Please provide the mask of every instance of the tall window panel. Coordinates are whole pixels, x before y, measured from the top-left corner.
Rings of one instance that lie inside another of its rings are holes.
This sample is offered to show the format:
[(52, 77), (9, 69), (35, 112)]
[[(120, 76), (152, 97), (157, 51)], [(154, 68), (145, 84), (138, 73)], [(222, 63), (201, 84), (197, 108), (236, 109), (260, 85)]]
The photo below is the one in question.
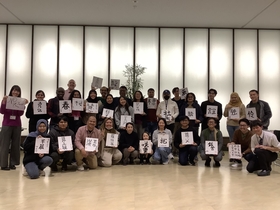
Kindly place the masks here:
[[(120, 83), (122, 84), (126, 84), (126, 82), (127, 78), (123, 76), (123, 70), (125, 70), (125, 65), (129, 64), (133, 66), (133, 55), (134, 33), (133, 28), (124, 28), (112, 27), (111, 30), (111, 35), (110, 40), (111, 38), (110, 53), (110, 79), (120, 79)], [(119, 91), (117, 90), (112, 90), (111, 93), (112, 93), (114, 97), (119, 96)]]
[[(5, 93), (4, 92), (5, 86), (4, 88), (5, 82), (5, 67), (6, 49), (6, 26), (4, 25), (0, 25), (0, 99), (2, 102), (2, 99)], [(4, 115), (0, 114), (0, 123), (2, 123), (3, 116)]]
[(208, 29), (185, 29), (185, 82), (185, 86), (188, 87), (189, 91), (195, 93), (198, 102), (200, 105), (202, 101), (207, 100), (208, 84), (207, 85), (208, 77)]
[[(93, 76), (103, 78), (103, 82), (102, 85), (108, 87), (108, 47), (109, 43), (108, 42), (109, 32), (108, 27), (86, 27), (85, 30), (85, 84), (84, 82), (85, 95), (84, 97), (86, 98), (91, 87)], [(99, 90), (98, 93), (99, 95)]]
[(238, 92), (245, 106), (248, 104), (250, 100), (248, 91), (252, 89), (257, 89), (257, 30), (242, 30), (236, 29), (234, 31), (235, 55), (234, 84), (234, 88), (236, 92)]
[(147, 97), (147, 91), (149, 88), (153, 88), (156, 90), (155, 95), (156, 98), (157, 96), (158, 82), (158, 39), (159, 29), (147, 28), (137, 28), (136, 31), (136, 44), (135, 55), (136, 59), (135, 63), (147, 68), (144, 73), (141, 77), (143, 81), (143, 89), (141, 90), (143, 94)]
[[(21, 92), (22, 92), (21, 96), (29, 100), (30, 96), (31, 80), (31, 57), (32, 35), (32, 26), (27, 25), (23, 26), (17, 25), (8, 26), (8, 36), (7, 73), (7, 84), (6, 88), (7, 90), (6, 94), (10, 94), (8, 93), (13, 85), (19, 85), (21, 88)], [(23, 129), (28, 127), (28, 120), (23, 116), (21, 116)], [(27, 130), (24, 130), (22, 135), (27, 134)]]
[(36, 91), (40, 90), (44, 91), (46, 96), (45, 101), (56, 96), (57, 80), (57, 40), (58, 26), (34, 26), (34, 36), (33, 59), (33, 67), (32, 90), (32, 94), (31, 98), (34, 99)]
[(260, 99), (265, 101), (269, 103), (273, 116), (271, 119), (269, 129), (272, 130), (280, 130), (279, 116), (280, 114), (279, 108), (280, 100), (280, 96), (279, 92), (280, 86), (279, 82), (280, 74), (280, 30), (260, 30), (259, 33), (259, 93)]
[(160, 97), (162, 100), (162, 92), (166, 89), (170, 90), (171, 94), (171, 97), (173, 97), (172, 92), (172, 88), (177, 87), (182, 88), (183, 84), (183, 38), (184, 40), (183, 33), (183, 29), (167, 29), (163, 28), (165, 29), (160, 29), (160, 91)]
[(83, 27), (79, 26), (60, 26), (59, 47), (60, 47), (59, 56), (59, 86), (64, 87), (65, 89), (69, 88), (67, 86), (69, 79), (74, 79), (76, 82), (76, 87), (75, 89), (79, 90), (82, 95), (83, 83)]
[[(232, 66), (233, 58), (233, 38), (231, 29), (210, 29), (210, 69), (209, 76), (210, 82), (209, 87), (217, 90), (218, 94), (215, 99), (221, 103), (222, 103), (224, 110), (225, 105), (229, 102), (230, 96), (233, 90), (232, 88), (233, 80), (233, 70)], [(226, 118), (222, 117), (220, 128), (224, 136), (229, 136), (226, 128)]]

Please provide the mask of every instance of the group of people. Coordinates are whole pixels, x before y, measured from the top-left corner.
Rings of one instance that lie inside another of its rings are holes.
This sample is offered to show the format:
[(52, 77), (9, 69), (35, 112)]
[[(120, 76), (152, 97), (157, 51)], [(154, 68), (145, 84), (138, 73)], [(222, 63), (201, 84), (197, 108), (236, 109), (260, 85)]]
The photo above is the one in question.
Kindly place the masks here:
[[(59, 163), (63, 172), (71, 163), (76, 162), (78, 171), (82, 171), (86, 168), (95, 170), (98, 166), (107, 167), (120, 162), (124, 165), (133, 164), (136, 158), (140, 158), (140, 164), (160, 163), (166, 165), (174, 155), (178, 155), (180, 165), (196, 165), (198, 151), (207, 168), (209, 166), (213, 157), (214, 167), (220, 167), (220, 162), (223, 157), (223, 138), (220, 128), (220, 120), (223, 116), (228, 117), (227, 128), (231, 144), (240, 144), (242, 155), (248, 162), (247, 170), (251, 173), (259, 169), (258, 176), (269, 176), (271, 169), (271, 164), (277, 157), (277, 153), (280, 149), (280, 144), (275, 135), (267, 131), (272, 114), (268, 103), (259, 99), (257, 89), (249, 92), (251, 101), (246, 107), (255, 108), (258, 119), (250, 122), (246, 117), (245, 106), (236, 92), (232, 93), (223, 113), (221, 104), (214, 99), (218, 92), (212, 88), (208, 92), (208, 99), (199, 105), (194, 93), (187, 93), (185, 99), (181, 99), (178, 86), (172, 89), (173, 99), (169, 90), (164, 90), (162, 103), (154, 97), (154, 88), (148, 89), (148, 96), (145, 100), (141, 91), (135, 91), (133, 100), (126, 97), (127, 88), (123, 85), (119, 89), (119, 97), (114, 97), (110, 93), (110, 89), (106, 87), (99, 88), (102, 96), (98, 97), (95, 88), (91, 89), (84, 103), (84, 111), (72, 110), (70, 114), (61, 113), (59, 101), (64, 100), (71, 100), (75, 98), (82, 98), (80, 91), (75, 89), (76, 85), (75, 80), (69, 80), (67, 90), (59, 87), (56, 92), (56, 97), (50, 99), (47, 103), (46, 113), (40, 114), (34, 112), (34, 105), (31, 101), (27, 107), (26, 116), (29, 120), (29, 134), (23, 143), (24, 153), (23, 164), (30, 178), (38, 178), (46, 166), (50, 166), (53, 171), (57, 171)], [(1, 170), (11, 170), (16, 169), (15, 165), (20, 165), (20, 146), (21, 124), (20, 118), (24, 111), (6, 109), (7, 96), (3, 97), (0, 111), (4, 116), (0, 138), (0, 160)], [(34, 153), (35, 143), (37, 138), (50, 138), (49, 154), (40, 154)], [(59, 139), (63, 137), (70, 138), (73, 149), (64, 151), (59, 144)], [(209, 141), (217, 141), (217, 154), (208, 154), (206, 148)], [(87, 143), (89, 138), (98, 139), (95, 151), (86, 151)], [(21, 97), (21, 88), (15, 84), (9, 93), (9, 97)], [(86, 103), (98, 104), (98, 111), (94, 113), (86, 111)], [(43, 101), (45, 97), (44, 91), (38, 90), (35, 101)], [(242, 163), (240, 159), (232, 159), (231, 168), (240, 167)], [(150, 149), (144, 152), (140, 149), (140, 141), (145, 140), (145, 146)], [(233, 107), (238, 113), (239, 118), (233, 118), (229, 115)], [(190, 144), (183, 143), (184, 135), (192, 135)], [(214, 107), (214, 116), (208, 116), (210, 107)], [(117, 144), (111, 144), (116, 133), (118, 137)], [(124, 123), (123, 116), (130, 116), (129, 121)], [(142, 109), (136, 111), (136, 105), (139, 109), (139, 103), (143, 104)], [(201, 134), (198, 133), (200, 123), (202, 125)], [(190, 113), (191, 108), (195, 113)], [(27, 105), (28, 100), (24, 99)]]

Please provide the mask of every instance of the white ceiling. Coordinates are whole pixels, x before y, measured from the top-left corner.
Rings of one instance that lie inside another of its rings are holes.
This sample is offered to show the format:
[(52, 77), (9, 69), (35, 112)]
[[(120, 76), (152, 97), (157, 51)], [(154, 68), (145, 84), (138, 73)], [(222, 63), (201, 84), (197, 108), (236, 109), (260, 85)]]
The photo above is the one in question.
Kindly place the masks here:
[(275, 28), (280, 29), (280, 0), (0, 0), (0, 23), (21, 24), (61, 24), (84, 25), (128, 26), (181, 27), (204, 27), (233, 28)]

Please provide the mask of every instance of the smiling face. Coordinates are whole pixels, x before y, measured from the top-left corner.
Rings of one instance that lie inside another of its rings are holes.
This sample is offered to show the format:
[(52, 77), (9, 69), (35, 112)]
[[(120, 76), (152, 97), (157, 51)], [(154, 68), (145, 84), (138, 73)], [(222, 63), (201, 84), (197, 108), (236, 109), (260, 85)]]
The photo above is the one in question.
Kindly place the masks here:
[(93, 90), (90, 94), (90, 98), (93, 99), (95, 99), (97, 96), (95, 92)]
[(17, 89), (13, 89), (12, 92), (12, 96), (15, 97), (19, 97), (20, 93)]
[(260, 136), (262, 133), (262, 127), (258, 125), (257, 126), (253, 126), (252, 129), (252, 130), (256, 135)]
[(241, 121), (239, 124), (239, 128), (242, 133), (247, 133), (248, 132), (249, 124), (248, 126), (245, 122)]
[(58, 123), (58, 125), (59, 129), (63, 131), (64, 130), (67, 128), (68, 124), (68, 122), (63, 120), (60, 120)]
[(109, 95), (108, 97), (107, 95), (106, 101), (108, 104), (112, 104), (113, 102), (113, 97)]
[(216, 123), (214, 119), (209, 119), (207, 124), (209, 129), (212, 130), (215, 128), (216, 124)]
[(93, 130), (96, 125), (96, 118), (94, 116), (90, 116), (88, 119), (87, 124), (87, 126), (89, 130)]
[(36, 98), (39, 102), (40, 101), (44, 100), (45, 96), (43, 92), (39, 92), (36, 94)]
[(56, 92), (58, 99), (63, 99), (64, 94), (65, 92), (63, 88), (58, 88)]
[(108, 119), (105, 123), (105, 128), (108, 129), (112, 129), (113, 127), (113, 123), (112, 119)]
[(122, 106), (126, 106), (124, 105), (127, 103), (125, 99), (122, 97), (120, 99), (120, 103)]
[(147, 133), (143, 133), (143, 140), (149, 140), (149, 135)]
[(40, 126), (39, 124), (38, 129), (39, 133), (43, 133), (46, 132), (47, 127), (44, 123), (40, 123)]
[(164, 130), (165, 126), (165, 124), (163, 120), (160, 120), (158, 123), (158, 127), (160, 130)]
[(69, 90), (74, 90), (76, 86), (76, 84), (74, 80), (69, 80), (68, 85), (67, 83)]
[(258, 97), (259, 97), (257, 93), (258, 92), (253, 91), (249, 93), (250, 97), (252, 101), (253, 102), (257, 102), (258, 101)]
[(142, 96), (140, 92), (136, 92), (135, 94), (135, 98), (137, 101), (141, 101), (140, 100)]
[(79, 92), (77, 91), (75, 91), (73, 95), (73, 98), (81, 98), (81, 96)]
[(131, 124), (127, 124), (126, 129), (127, 133), (130, 134), (133, 132), (133, 126)]

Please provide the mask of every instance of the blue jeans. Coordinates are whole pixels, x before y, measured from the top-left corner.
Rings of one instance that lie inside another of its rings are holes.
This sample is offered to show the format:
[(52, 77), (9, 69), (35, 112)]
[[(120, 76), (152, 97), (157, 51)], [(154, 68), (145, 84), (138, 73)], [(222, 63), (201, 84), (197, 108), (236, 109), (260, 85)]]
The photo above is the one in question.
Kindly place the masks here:
[(153, 133), (157, 128), (157, 122), (147, 122), (147, 128), (146, 126), (145, 130), (150, 133), (151, 137)]
[(35, 179), (39, 177), (40, 175), (40, 171), (38, 170), (42, 170), (48, 166), (50, 166), (52, 164), (53, 160), (50, 156), (43, 156), (40, 160), (38, 165), (34, 162), (30, 162), (25, 165), (25, 170), (26, 168), (27, 173), (31, 179)]
[(169, 159), (168, 160), (168, 156), (171, 152), (171, 149), (168, 147), (157, 147), (153, 156), (154, 161), (155, 160), (163, 163), (168, 161)]
[(234, 131), (238, 129), (240, 127), (238, 126), (233, 126), (227, 125), (227, 130), (229, 135), (230, 141), (231, 142), (233, 138)]

